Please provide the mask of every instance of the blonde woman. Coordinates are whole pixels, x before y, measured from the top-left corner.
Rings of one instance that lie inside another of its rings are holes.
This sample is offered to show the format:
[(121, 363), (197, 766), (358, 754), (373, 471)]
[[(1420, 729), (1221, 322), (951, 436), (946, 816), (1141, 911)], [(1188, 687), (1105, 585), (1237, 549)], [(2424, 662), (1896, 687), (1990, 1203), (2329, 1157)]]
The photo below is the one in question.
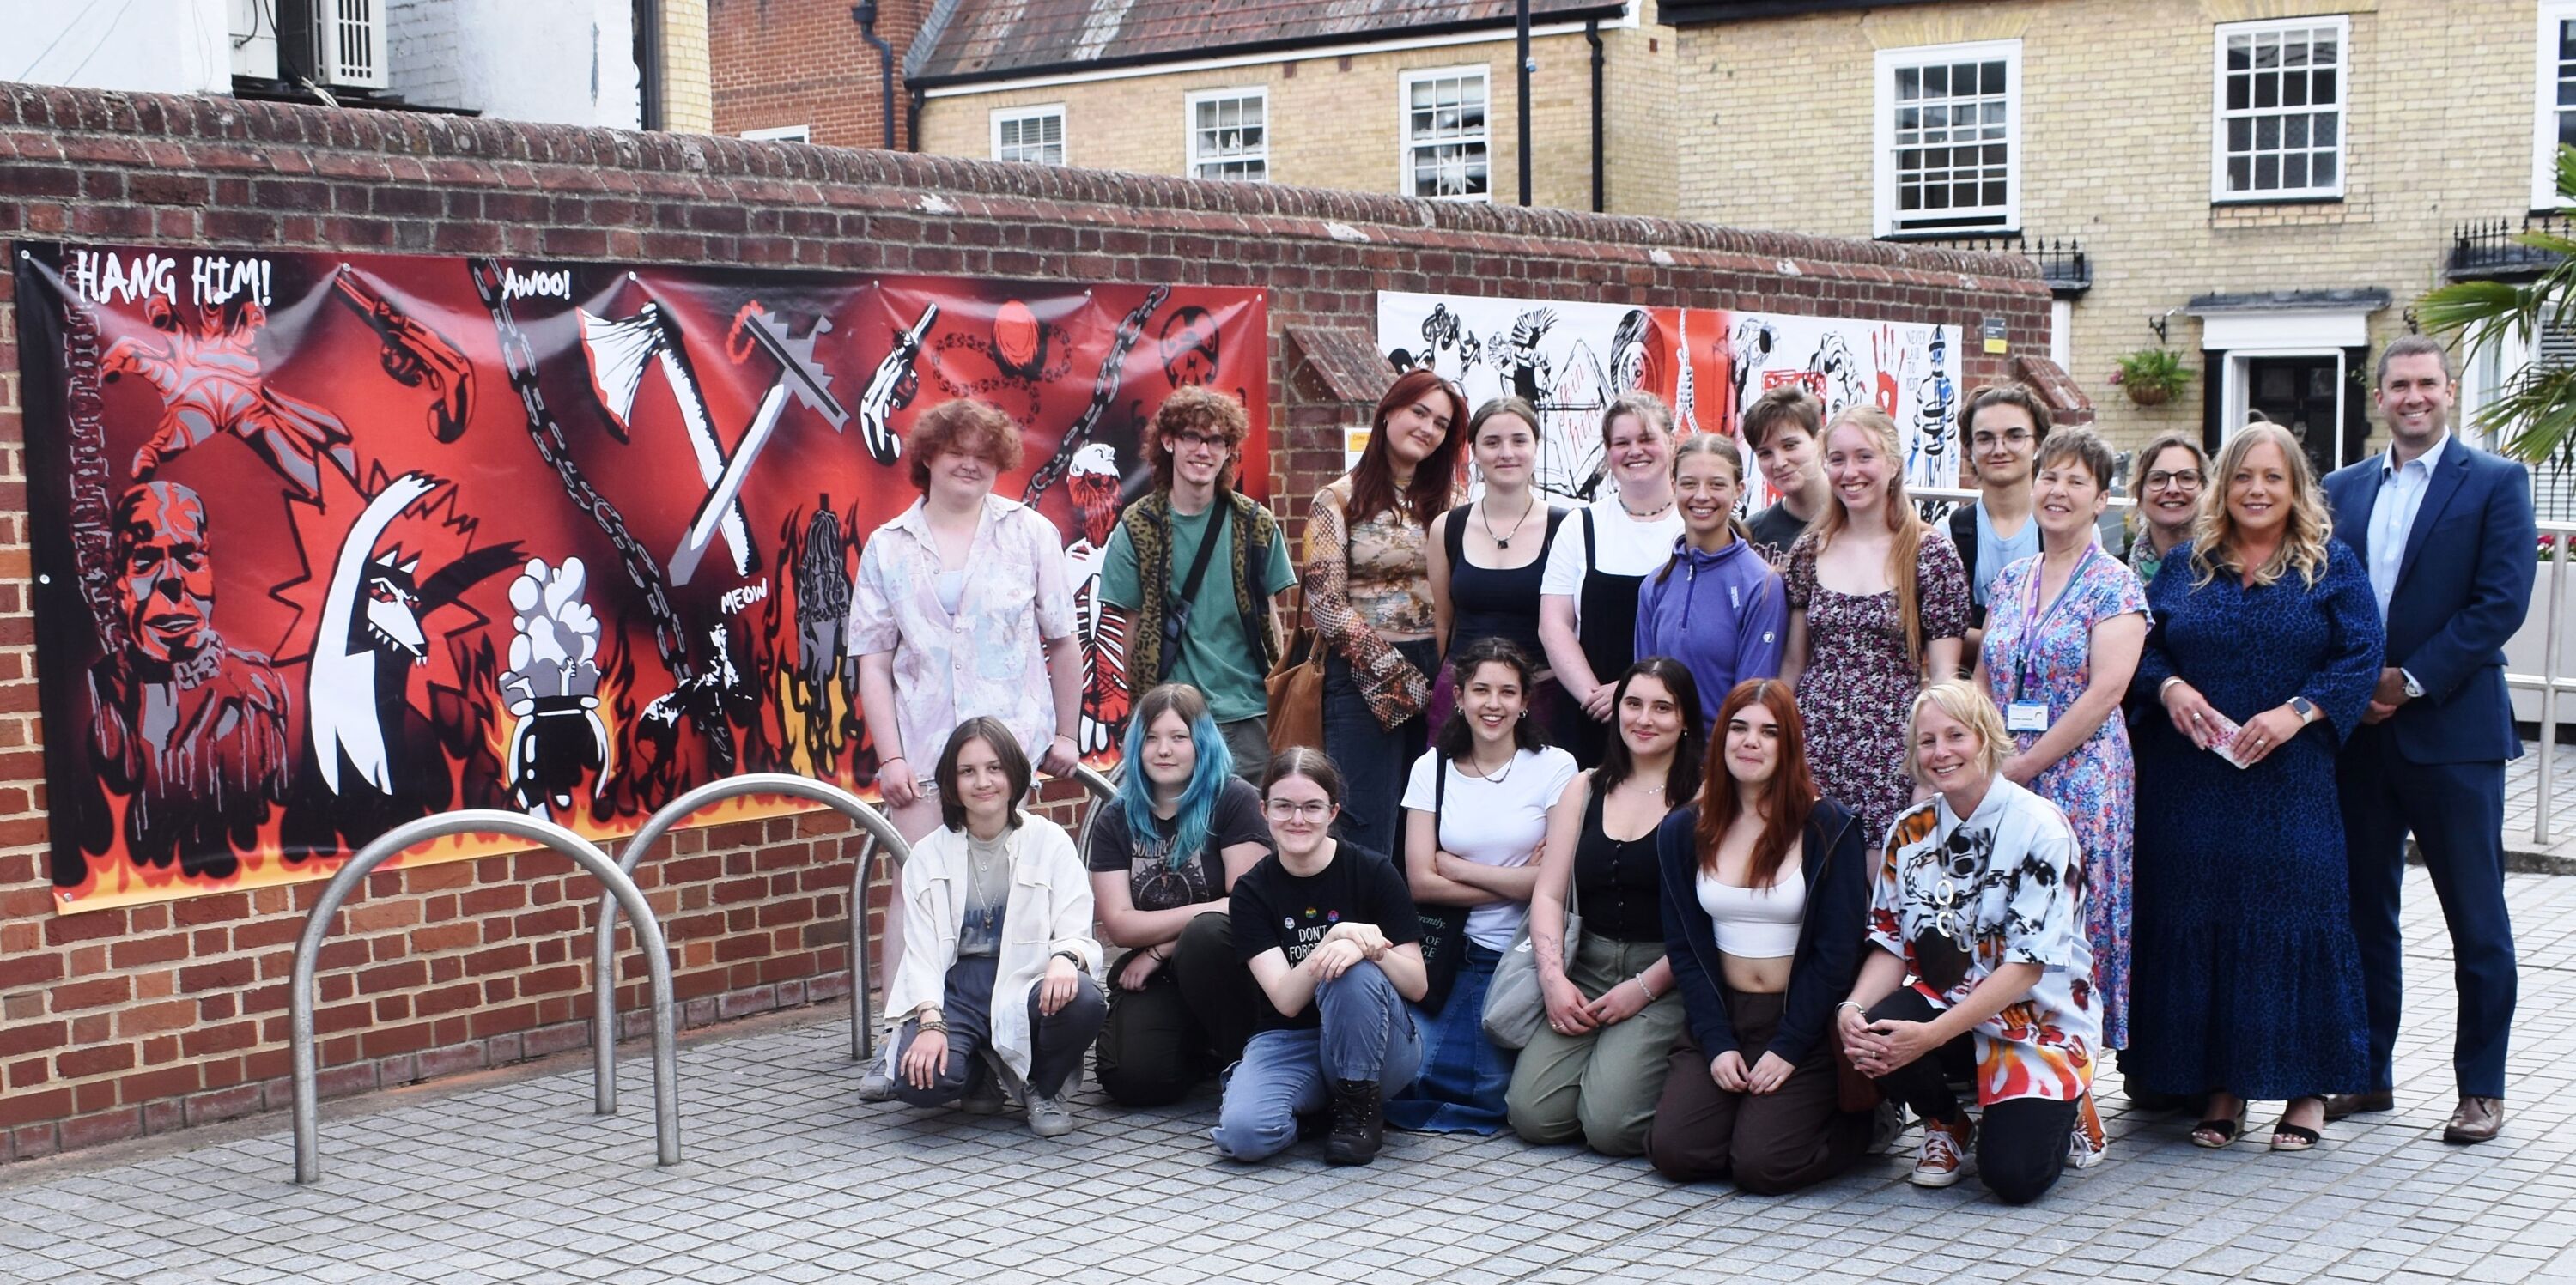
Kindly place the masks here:
[(1913, 783), (1906, 772), (1905, 730), (1914, 695), (1928, 680), (1957, 673), (1971, 604), (1967, 576), (1951, 539), (1920, 522), (1905, 491), (1903, 461), (1893, 420), (1873, 405), (1848, 408), (1831, 421), (1823, 443), (1829, 497), (1816, 522), (1789, 552), (1785, 574), (1789, 616), (1779, 677), (1792, 685), (1808, 728), (1810, 765), (1821, 792), (1854, 808), (1874, 841), (1912, 799)]
[(2224, 1148), (2242, 1134), (2249, 1098), (2289, 1101), (2269, 1143), (2273, 1150), (2306, 1150), (2319, 1140), (2324, 1095), (2369, 1088), (2368, 1029), (2356, 943), (2350, 929), (2347, 868), (2335, 773), (2336, 752), (2367, 711), (2385, 647), (2370, 581), (2357, 554), (2330, 536), (2329, 518), (2304, 453), (2285, 429), (2257, 424), (2240, 430), (2221, 453), (2191, 544), (2177, 547), (2147, 594), (2153, 625), (2131, 690), (2165, 714), (2142, 719), (2137, 750), (2136, 899), (2128, 1077), (2157, 1093), (2206, 1096), (2194, 1144)]
[(1599, 764), (1609, 742), (1616, 680), (1637, 657), (1635, 633), (1639, 599), (1647, 577), (1667, 564), (1683, 526), (1672, 482), (1672, 413), (1662, 400), (1642, 391), (1619, 395), (1603, 413), (1601, 437), (1610, 490), (1571, 518), (1550, 550), (1541, 582), (1539, 633), (1546, 663), (1563, 694), (1553, 734), (1586, 769)]

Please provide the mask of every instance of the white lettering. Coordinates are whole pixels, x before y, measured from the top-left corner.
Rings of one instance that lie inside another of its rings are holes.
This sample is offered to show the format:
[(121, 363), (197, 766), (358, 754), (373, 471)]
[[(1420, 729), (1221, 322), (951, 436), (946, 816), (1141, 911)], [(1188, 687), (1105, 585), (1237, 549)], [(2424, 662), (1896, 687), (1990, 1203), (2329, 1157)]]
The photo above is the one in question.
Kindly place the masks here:
[(723, 613), (728, 615), (737, 614), (753, 604), (766, 600), (770, 593), (766, 581), (750, 585), (742, 586), (726, 592), (721, 599), (720, 606)]
[(191, 280), (193, 302), (201, 306), (220, 305), (246, 293), (263, 308), (272, 307), (272, 265), (264, 258), (232, 258), (225, 256), (200, 256), (192, 263)]
[(515, 269), (505, 269), (503, 286), (505, 299), (516, 299), (535, 296), (549, 297), (567, 300), (571, 299), (571, 282), (569, 270), (537, 271), (523, 274)]

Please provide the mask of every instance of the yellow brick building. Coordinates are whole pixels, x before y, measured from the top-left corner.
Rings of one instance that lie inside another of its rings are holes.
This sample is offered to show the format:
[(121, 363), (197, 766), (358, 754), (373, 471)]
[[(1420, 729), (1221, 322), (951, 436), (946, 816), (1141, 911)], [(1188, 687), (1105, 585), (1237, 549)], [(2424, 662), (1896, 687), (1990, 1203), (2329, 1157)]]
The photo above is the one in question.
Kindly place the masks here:
[[(1145, 0), (1033, 0), (1017, 6), (956, 6), (924, 28), (905, 61), (905, 81), (915, 97), (920, 150), (933, 153), (1475, 200), (1518, 201), (1518, 99), (1514, 4), (1389, 0), (1364, 13), (1333, 3), (1176, 4)], [(1555, 207), (1669, 215), (1677, 202), (1668, 113), (1676, 49), (1673, 30), (1655, 26), (1636, 0), (1532, 0), (1531, 202)]]
[[(2368, 366), (2382, 345), (2411, 328), (2410, 303), (2456, 270), (2455, 234), (2553, 205), (2541, 168), (2560, 135), (2560, 93), (2576, 105), (2576, 4), (2560, 0), (1946, 0), (1764, 3), (1664, 3), (1660, 17), (1680, 32), (1671, 117), (1678, 136), (1677, 214), (1724, 224), (1867, 237), (2081, 244), (2082, 256), (2043, 257), (2060, 290), (2054, 346), (2058, 360), (2094, 397), (2105, 433), (2126, 449), (2163, 430), (2200, 430), (2213, 442), (2252, 407), (2300, 426), (2320, 463), (2346, 463), (2369, 451)], [(2136, 405), (2110, 382), (2119, 355), (2165, 344), (2200, 374), (2184, 394), (2156, 407)], [(2467, 372), (2474, 401), (2519, 354), (2487, 354)]]

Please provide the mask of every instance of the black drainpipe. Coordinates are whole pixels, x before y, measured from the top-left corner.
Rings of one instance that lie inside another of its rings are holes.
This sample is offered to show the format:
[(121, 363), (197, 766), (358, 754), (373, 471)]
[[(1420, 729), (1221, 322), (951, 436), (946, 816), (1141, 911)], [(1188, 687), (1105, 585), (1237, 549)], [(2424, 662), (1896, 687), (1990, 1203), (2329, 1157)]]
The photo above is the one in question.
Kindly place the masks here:
[(1599, 18), (1591, 18), (1586, 22), (1586, 38), (1590, 48), (1591, 95), (1591, 210), (1597, 214), (1605, 211), (1604, 101), (1605, 49), (1599, 30)]
[(892, 151), (896, 146), (894, 70), (890, 43), (877, 34), (873, 27), (878, 15), (877, 0), (863, 0), (850, 10), (854, 21), (860, 27), (863, 39), (877, 51), (881, 62), (882, 116), (884, 131), (884, 149)]
[(661, 131), (667, 128), (664, 116), (664, 79), (662, 18), (660, 0), (634, 0), (632, 14), (635, 53), (639, 71), (639, 124), (644, 131)]

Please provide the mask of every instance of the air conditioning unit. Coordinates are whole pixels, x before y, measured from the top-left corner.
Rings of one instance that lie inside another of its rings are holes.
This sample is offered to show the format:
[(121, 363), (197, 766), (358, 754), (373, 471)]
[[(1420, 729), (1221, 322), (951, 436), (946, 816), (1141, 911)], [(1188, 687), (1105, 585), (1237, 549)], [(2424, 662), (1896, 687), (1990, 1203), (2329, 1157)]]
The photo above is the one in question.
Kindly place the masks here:
[(311, 0), (314, 25), (313, 61), (318, 82), (324, 85), (384, 89), (389, 87), (384, 0)]

